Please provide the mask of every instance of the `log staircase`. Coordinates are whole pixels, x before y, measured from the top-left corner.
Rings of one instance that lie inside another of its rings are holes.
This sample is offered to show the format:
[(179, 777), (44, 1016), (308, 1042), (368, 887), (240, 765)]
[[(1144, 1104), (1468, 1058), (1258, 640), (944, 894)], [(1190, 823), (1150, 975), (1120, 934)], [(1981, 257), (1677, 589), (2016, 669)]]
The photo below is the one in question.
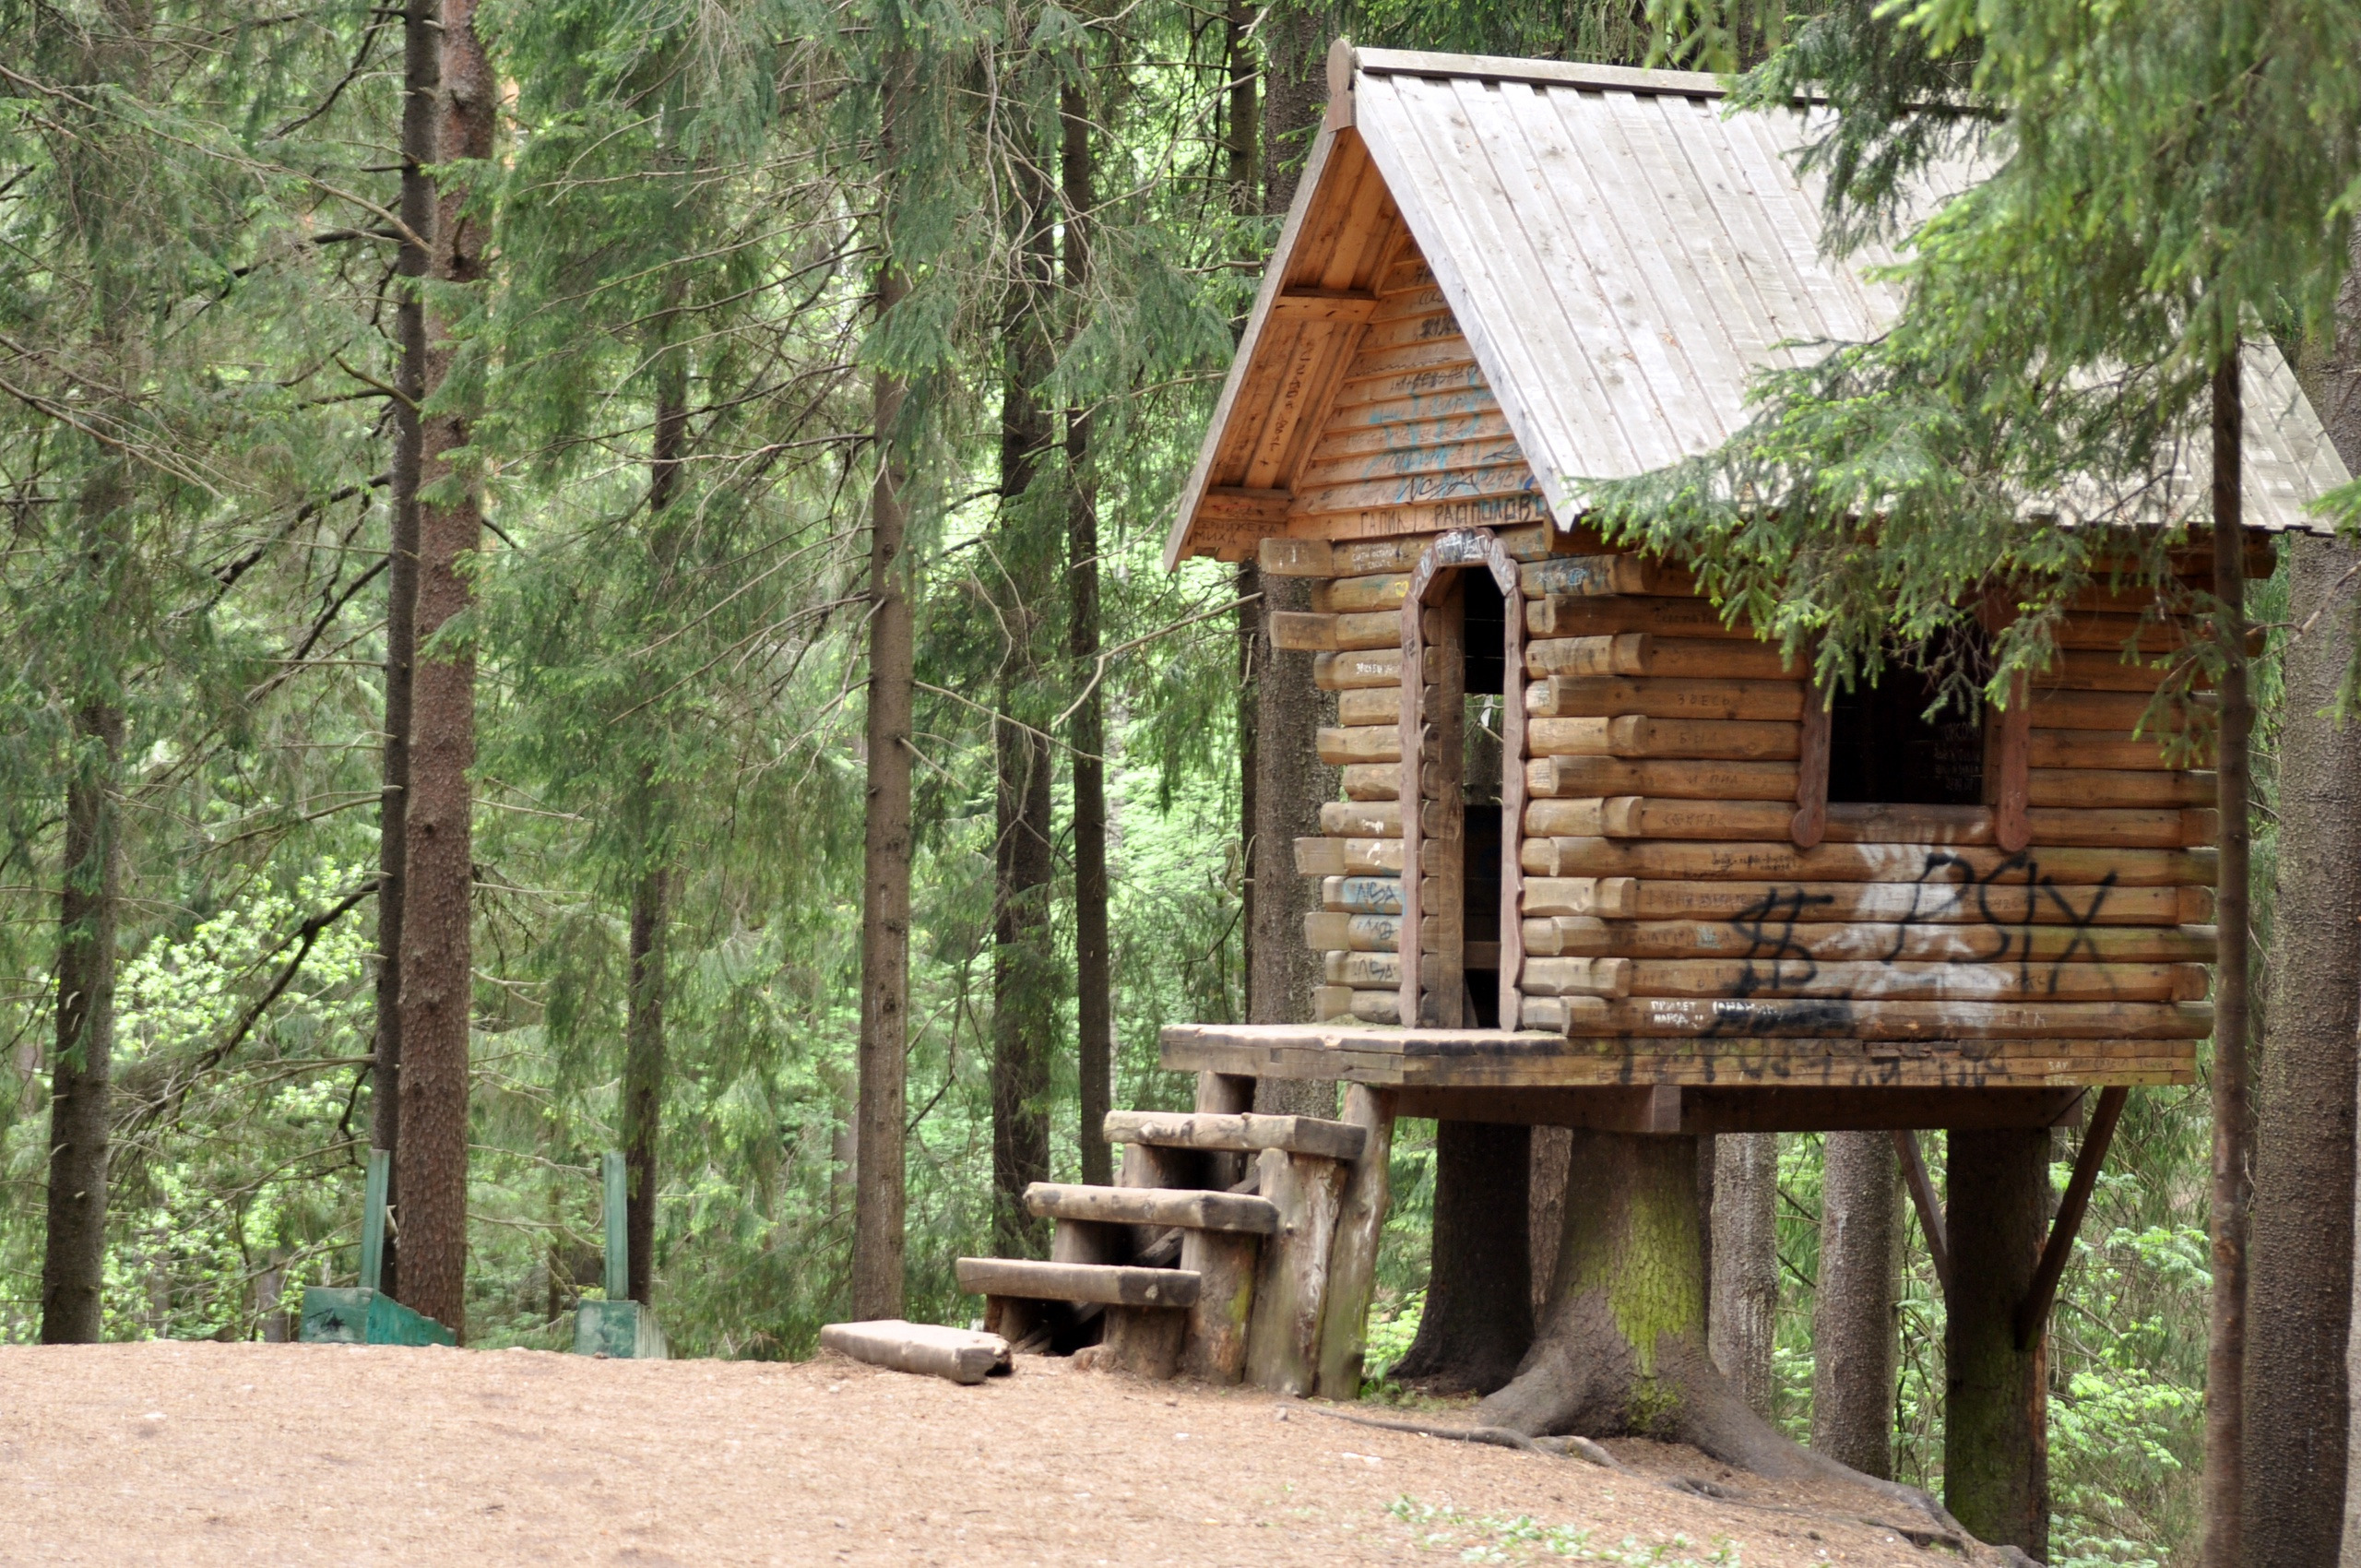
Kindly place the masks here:
[(960, 1258), (955, 1267), (962, 1289), (985, 1297), (985, 1326), (1021, 1350), (1073, 1351), (1096, 1343), (1096, 1365), (1157, 1380), (1186, 1376), (1220, 1384), (1249, 1383), (1287, 1394), (1358, 1392), (1362, 1324), (1383, 1209), (1388, 1127), (1357, 1101), (1345, 1121), (1251, 1113), (1252, 1078), (1204, 1074), (1195, 1112), (1111, 1111), (1104, 1135), (1124, 1150), (1117, 1186), (1036, 1182), (1024, 1194), (1028, 1212), (1055, 1222), (1050, 1259)]

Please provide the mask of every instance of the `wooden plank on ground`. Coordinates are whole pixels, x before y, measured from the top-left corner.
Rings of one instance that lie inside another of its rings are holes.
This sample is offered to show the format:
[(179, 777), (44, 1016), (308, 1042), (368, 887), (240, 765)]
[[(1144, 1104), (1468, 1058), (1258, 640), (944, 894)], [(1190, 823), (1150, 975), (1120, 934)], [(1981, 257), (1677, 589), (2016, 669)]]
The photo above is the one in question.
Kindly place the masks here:
[(820, 1333), (820, 1347), (866, 1363), (911, 1373), (940, 1377), (963, 1384), (977, 1384), (991, 1376), (1006, 1376), (1014, 1370), (1009, 1343), (997, 1335), (894, 1319), (825, 1324)]

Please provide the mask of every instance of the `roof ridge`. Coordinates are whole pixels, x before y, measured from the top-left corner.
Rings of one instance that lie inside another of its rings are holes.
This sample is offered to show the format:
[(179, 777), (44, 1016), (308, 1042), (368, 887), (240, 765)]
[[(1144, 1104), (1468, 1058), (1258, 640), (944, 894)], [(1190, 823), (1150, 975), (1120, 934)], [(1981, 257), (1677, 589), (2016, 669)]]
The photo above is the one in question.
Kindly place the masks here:
[(1714, 73), (1643, 68), (1588, 62), (1526, 59), (1509, 57), (1358, 47), (1353, 50), (1354, 66), (1366, 74), (1464, 77), (1634, 92), (1638, 94), (1720, 99), (1729, 95), (1725, 78)]

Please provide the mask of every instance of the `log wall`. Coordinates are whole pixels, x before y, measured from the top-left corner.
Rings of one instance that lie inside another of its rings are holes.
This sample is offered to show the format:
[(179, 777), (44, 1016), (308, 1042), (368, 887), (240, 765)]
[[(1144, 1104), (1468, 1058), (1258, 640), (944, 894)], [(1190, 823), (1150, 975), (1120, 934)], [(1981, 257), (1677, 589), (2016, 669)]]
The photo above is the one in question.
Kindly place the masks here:
[[(1297, 843), (1298, 871), (1322, 879), (1323, 906), (1305, 932), (1325, 966), (1315, 1017), (1402, 1022), (1404, 600), (1421, 557), (1449, 529), (1487, 528), (1519, 565), (1526, 725), (1516, 850), (1523, 875), (1519, 1023), (1646, 1059), (1704, 1052), (1755, 1073), (1781, 1041), (2024, 1042), (2047, 1059), (2152, 1078), (2184, 1078), (2212, 1020), (2206, 1000), (2214, 840), (2212, 775), (2168, 765), (2156, 738), (2134, 734), (2158, 672), (2121, 659), (2130, 636), (2165, 651), (2130, 600), (2094, 591), (2060, 639), (2066, 650), (2029, 694), (2022, 825), (2000, 829), (1994, 806), (1829, 805), (1807, 835), (1797, 825), (1810, 689), (1774, 648), (1725, 624), (1683, 573), (1547, 527), (1523, 457), (1424, 264), (1408, 252), (1384, 268), (1375, 312), (1298, 473), (1285, 536), (1264, 541), (1264, 569), (1315, 577), (1312, 614), (1278, 617), (1275, 639), (1318, 652), (1316, 680), (1338, 695), (1338, 723), (1319, 735), (1322, 760), (1342, 768), (1344, 798), (1323, 807), (1323, 836)], [(1460, 952), (1455, 776), (1431, 742), (1424, 769), (1422, 981), (1439, 992), (1484, 956)], [(1433, 700), (1453, 689), (1442, 647), (1427, 647), (1418, 676)], [(1457, 1004), (1426, 1000), (1420, 1023), (1456, 1023)]]

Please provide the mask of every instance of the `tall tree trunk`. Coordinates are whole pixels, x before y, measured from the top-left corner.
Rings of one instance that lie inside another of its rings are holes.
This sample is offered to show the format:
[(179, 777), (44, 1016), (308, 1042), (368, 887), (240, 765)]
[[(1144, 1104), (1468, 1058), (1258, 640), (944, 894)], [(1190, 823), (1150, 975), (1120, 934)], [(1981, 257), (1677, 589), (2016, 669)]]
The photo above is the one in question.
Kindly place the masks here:
[[(855, 1240), (852, 1274), (852, 1312), (860, 1319), (898, 1318), (904, 1311), (908, 950), (911, 896), (911, 778), (914, 639), (906, 534), (904, 414), (907, 383), (895, 374), (880, 372), (872, 387), (873, 445), (877, 469), (872, 492), (869, 578), (869, 683), (865, 732), (865, 811), (860, 1013), (855, 1142)], [(881, 94), (880, 166), (888, 180), (881, 218), (877, 318), (884, 324), (908, 293), (908, 277), (896, 265), (893, 214), (904, 117), (914, 106), (916, 65), (906, 40), (887, 47)]]
[(2030, 1288), (2051, 1212), (2050, 1134), (2044, 1129), (1952, 1130), (1948, 1136), (1946, 1226), (1953, 1284), (1947, 1314), (1944, 1462), (1946, 1506), (1972, 1533), (1989, 1543), (2018, 1546), (2037, 1560), (2047, 1560), (2049, 1512), (2046, 1410), (2046, 1337), (2028, 1351), (2017, 1348), (2014, 1318)]
[[(1259, 567), (1252, 556), (1239, 563), (1236, 573), (1239, 697), (1237, 718), (1240, 810), (1239, 837), (1240, 889), (1240, 993), (1248, 1018), (1253, 1016), (1256, 922), (1254, 916), (1259, 705), (1257, 695), (1261, 669), (1255, 651), (1261, 620)], [(1225, 18), (1228, 90), (1226, 135), (1230, 209), (1240, 216), (1261, 212), (1257, 152), (1258, 80), (1252, 52), (1252, 6), (1244, 0), (1232, 0)], [(1241, 315), (1233, 327), (1241, 333), (1245, 318)]]
[(1779, 1292), (1776, 1221), (1778, 1142), (1776, 1134), (1733, 1134), (1714, 1140), (1714, 1199), (1710, 1218), (1710, 1291), (1708, 1340), (1714, 1361), (1750, 1409), (1766, 1419), (1772, 1414), (1773, 1360)]
[(2253, 715), (2248, 684), (2241, 484), (2242, 408), (2239, 353), (2234, 341), (2213, 376), (2212, 405), (2213, 505), (2214, 590), (2220, 604), (2214, 632), (2223, 666), (2218, 686), (2220, 721), (2216, 762), (2219, 816), (2217, 927), (2213, 1081), (2214, 1110), (2212, 1197), (2213, 1302), (2206, 1384), (2205, 1533), (2202, 1561), (2208, 1568), (2240, 1568), (2249, 1561), (2245, 1538), (2245, 1362), (2247, 1345), (2248, 1234), (2252, 1187), (2252, 1127), (2248, 1084), (2250, 782), (2249, 740)]
[(1243, 215), (1260, 210), (1257, 203), (1259, 88), (1252, 39), (1257, 7), (1248, 0), (1228, 0), (1225, 13), (1225, 56), (1228, 83), (1224, 143), (1232, 212)]
[[(472, 647), (432, 646), (435, 634), (473, 602), (467, 564), (482, 540), (481, 496), (470, 487), (457, 498), (419, 506), (416, 643), (399, 986), (402, 1114), (397, 1164), (402, 1203), (403, 1301), (464, 1338), (469, 1111), (469, 1057), (471, 1006), (471, 768), (475, 758)], [(438, 163), (488, 160), (492, 153), (497, 86), (474, 25), (475, 0), (442, 0)], [(466, 210), (465, 174), (439, 192), (432, 275), (444, 284), (472, 285), (483, 279), (485, 231)], [(429, 487), (454, 476), (446, 454), (470, 441), (469, 420), (448, 410), (424, 421), (421, 479)], [(443, 386), (455, 352), (448, 323), (429, 319), (427, 384)]]
[[(1082, 1181), (1106, 1185), (1112, 1181), (1112, 1159), (1102, 1127), (1112, 1104), (1112, 1018), (1102, 687), (1095, 671), (1101, 643), (1097, 488), (1091, 467), (1092, 413), (1086, 402), (1078, 402), (1066, 411), (1067, 548), (1069, 579), (1069, 653), (1076, 680), (1088, 685), (1071, 723), (1077, 1007), (1079, 1129)], [(1090, 270), (1089, 229), (1095, 207), (1095, 156), (1087, 100), (1080, 87), (1070, 83), (1062, 92), (1062, 178), (1064, 217), (1064, 288), (1078, 324), (1087, 319)]]
[(77, 753), (68, 787), (62, 866), (45, 1244), (42, 1288), (42, 1343), (97, 1343), (102, 1338), (120, 846), (114, 791), (125, 731), (120, 709), (94, 702), (77, 711)]
[(1531, 1277), (1532, 1322), (1539, 1324), (1547, 1313), (1571, 1181), (1572, 1133), (1568, 1128), (1538, 1125), (1531, 1130), (1531, 1158), (1528, 1197), (1528, 1265)]
[[(1337, 796), (1340, 775), (1317, 760), (1317, 732), (1332, 703), (1311, 677), (1315, 654), (1275, 650), (1269, 630), (1273, 614), (1311, 609), (1311, 584), (1300, 577), (1253, 578), (1240, 570), (1241, 591), (1256, 591), (1252, 663), (1255, 720), (1250, 839), (1252, 898), (1250, 932), (1249, 1022), (1305, 1023), (1322, 960), (1305, 943), (1303, 917), (1319, 907), (1318, 884), (1295, 873), (1294, 839), (1320, 834), (1319, 805)], [(1267, 67), (1261, 134), (1265, 213), (1284, 213), (1292, 201), (1302, 161), (1325, 104), (1324, 30), (1321, 13), (1287, 7), (1265, 18)], [(1333, 1117), (1337, 1111), (1335, 1085), (1309, 1080), (1263, 1079), (1257, 1086), (1255, 1108), (1262, 1111)]]
[[(1531, 1129), (1520, 1126), (1448, 1121), (1438, 1123), (1435, 1198), (1430, 1260), (1424, 1313), (1412, 1345), (1394, 1372), (1395, 1379), (1443, 1393), (1490, 1393), (1509, 1383), (1533, 1339), (1531, 1270)], [(1576, 1164), (1572, 1182), (1586, 1174)]]
[(2356, 1029), (2361, 1029), (2361, 723), (2337, 724), (2330, 715), (2355, 650), (2354, 617), (2361, 597), (2361, 551), (2331, 540), (2292, 534), (2290, 618), (2297, 628), (2284, 655), (2284, 697), (2279, 738), (2278, 876), (2262, 1072), (2257, 1101), (2246, 1449), (2247, 1555), (2252, 1562), (2330, 1562), (2343, 1536), (2349, 1463), (2347, 1351), (2354, 1292), (2352, 1197), (2355, 1182)]
[[(400, 967), (418, 583), (419, 516), (417, 507), (425, 434), (419, 408), (429, 393), (425, 309), (418, 286), (429, 269), (436, 205), (435, 183), (427, 171), (436, 158), (436, 111), (440, 87), (438, 0), (407, 0), (404, 9), (404, 93), (402, 101), (400, 217), (410, 236), (397, 244), (396, 327), (399, 356), (396, 370), (395, 439), (392, 456), (386, 638), (375, 1030), (371, 1143), (392, 1158), (397, 1179), (400, 1119)], [(398, 1231), (389, 1228), (382, 1253), (380, 1289), (400, 1300)], [(388, 1208), (398, 1214), (398, 1179), (388, 1186)]]
[(1049, 900), (1054, 864), (1050, 749), (1041, 732), (1024, 721), (1038, 718), (1044, 666), (1038, 639), (1045, 609), (1033, 596), (1052, 557), (1034, 482), (1053, 434), (1044, 391), (1052, 364), (1047, 312), (1051, 269), (1049, 191), (1039, 149), (1026, 139), (1017, 149), (1010, 254), (1015, 266), (1004, 317), (999, 517), (991, 567), (1000, 624), (1005, 636), (994, 732), (997, 780), (992, 1096), (995, 1241), (1011, 1256), (1043, 1253), (1047, 1228), (1025, 1211), (1025, 1187), (1049, 1176), (1048, 1095), (1050, 1039), (1054, 1027), (1054, 961), (1050, 951)]
[(1901, 1234), (1897, 1162), (1891, 1134), (1884, 1132), (1835, 1132), (1826, 1137), (1820, 1259), (1813, 1326), (1815, 1359), (1811, 1447), (1863, 1473), (1890, 1479), (1898, 1336), (1895, 1311)]
[(670, 910), (670, 876), (666, 867), (645, 870), (635, 885), (629, 920), (628, 1011), (623, 1090), (623, 1141), (627, 1170), (626, 1226), (628, 1289), (631, 1299), (650, 1307), (666, 1043), (664, 1016), (667, 983), (667, 926)]

